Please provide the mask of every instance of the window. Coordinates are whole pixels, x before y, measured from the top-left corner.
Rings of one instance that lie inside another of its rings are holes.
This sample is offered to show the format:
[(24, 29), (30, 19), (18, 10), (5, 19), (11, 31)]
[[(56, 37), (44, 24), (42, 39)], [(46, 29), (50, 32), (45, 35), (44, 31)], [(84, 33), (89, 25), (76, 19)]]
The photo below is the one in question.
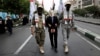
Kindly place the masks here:
[(80, 4), (81, 2), (82, 1), (77, 2)]
[(80, 4), (79, 6), (78, 4), (78, 8), (81, 8)]

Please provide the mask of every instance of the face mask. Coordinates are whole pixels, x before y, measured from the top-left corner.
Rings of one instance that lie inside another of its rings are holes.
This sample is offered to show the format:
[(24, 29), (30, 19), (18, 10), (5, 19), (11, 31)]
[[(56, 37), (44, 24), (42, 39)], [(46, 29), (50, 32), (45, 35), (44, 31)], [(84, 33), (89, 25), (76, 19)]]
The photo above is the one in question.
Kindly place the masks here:
[(42, 13), (42, 9), (39, 8), (38, 11), (38, 15), (40, 15), (41, 17)]
[(39, 16), (43, 15), (41, 14), (43, 13), (38, 13)]
[(71, 6), (71, 4), (66, 4), (65, 6), (67, 11), (69, 11)]

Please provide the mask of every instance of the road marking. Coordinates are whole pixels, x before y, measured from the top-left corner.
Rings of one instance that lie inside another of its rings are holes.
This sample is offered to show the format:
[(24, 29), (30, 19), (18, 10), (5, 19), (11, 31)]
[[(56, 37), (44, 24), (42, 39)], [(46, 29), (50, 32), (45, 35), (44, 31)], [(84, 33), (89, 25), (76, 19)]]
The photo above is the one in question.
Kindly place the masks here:
[(96, 45), (92, 43), (80, 35), (81, 34), (76, 33), (76, 35), (77, 35), (82, 39), (94, 47), (98, 50), (100, 51), (100, 48)]
[(15, 28), (14, 31), (16, 31), (24, 29), (32, 29), (28, 27), (29, 28)]
[(24, 47), (29, 41), (32, 37), (32, 35), (30, 35), (22, 45), (18, 48), (14, 54), (18, 54)]

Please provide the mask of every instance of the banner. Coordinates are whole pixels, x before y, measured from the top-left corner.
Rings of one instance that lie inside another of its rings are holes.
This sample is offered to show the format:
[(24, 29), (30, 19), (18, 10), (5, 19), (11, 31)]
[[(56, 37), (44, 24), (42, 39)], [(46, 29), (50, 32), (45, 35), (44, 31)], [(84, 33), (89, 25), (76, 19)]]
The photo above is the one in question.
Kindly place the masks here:
[(56, 9), (55, 8), (55, 5), (54, 0), (53, 1), (53, 5), (52, 10)]
[(63, 4), (62, 0), (60, 0), (58, 11), (60, 15), (63, 11)]
[(42, 5), (44, 9), (44, 0), (42, 0)]
[(30, 0), (30, 8), (29, 19), (32, 20), (33, 18), (34, 13), (36, 10), (35, 0)]

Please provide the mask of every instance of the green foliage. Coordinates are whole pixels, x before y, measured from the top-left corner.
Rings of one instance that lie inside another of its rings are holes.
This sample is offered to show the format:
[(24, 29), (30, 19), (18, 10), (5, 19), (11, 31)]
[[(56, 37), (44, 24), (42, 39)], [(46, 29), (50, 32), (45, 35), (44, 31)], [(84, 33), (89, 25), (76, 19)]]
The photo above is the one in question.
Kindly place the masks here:
[(75, 15), (76, 14), (80, 16), (86, 16), (84, 15), (88, 12), (84, 9), (77, 9), (73, 11)]
[(86, 8), (85, 9), (89, 12), (87, 13), (93, 14), (94, 17), (98, 17), (100, 14), (100, 8), (97, 6), (91, 6)]
[(15, 13), (19, 14), (20, 13), (28, 13), (29, 9), (29, 0), (0, 0), (0, 11), (11, 12), (11, 13)]
[(91, 13), (91, 14), (96, 12), (97, 10), (98, 12), (98, 7), (96, 6), (91, 6), (86, 8), (85, 9), (89, 12), (87, 13)]
[(29, 0), (19, 0), (19, 3), (21, 8), (20, 9), (20, 13), (28, 13), (29, 11)]
[(96, 6), (89, 6), (91, 7), (87, 7), (82, 9), (75, 9), (73, 12), (78, 15), (81, 16), (85, 16), (87, 14), (93, 14), (93, 17), (100, 17), (100, 8)]

